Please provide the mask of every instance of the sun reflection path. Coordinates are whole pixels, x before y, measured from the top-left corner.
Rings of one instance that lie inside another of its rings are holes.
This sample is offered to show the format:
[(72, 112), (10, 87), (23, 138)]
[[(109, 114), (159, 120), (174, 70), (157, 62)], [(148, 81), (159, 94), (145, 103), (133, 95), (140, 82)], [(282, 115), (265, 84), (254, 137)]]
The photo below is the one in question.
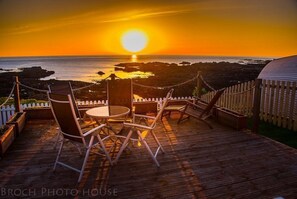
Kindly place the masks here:
[(134, 53), (131, 57), (131, 62), (137, 62), (138, 61), (136, 53), (135, 55)]

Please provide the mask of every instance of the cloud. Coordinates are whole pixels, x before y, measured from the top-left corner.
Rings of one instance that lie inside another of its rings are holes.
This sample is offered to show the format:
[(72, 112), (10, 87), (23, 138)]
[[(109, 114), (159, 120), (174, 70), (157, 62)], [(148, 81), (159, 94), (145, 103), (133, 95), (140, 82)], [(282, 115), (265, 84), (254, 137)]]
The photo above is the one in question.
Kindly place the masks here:
[(91, 24), (112, 23), (118, 22), (127, 21), (138, 19), (145, 18), (159, 17), (171, 15), (175, 15), (189, 12), (191, 10), (183, 9), (173, 9), (169, 10), (164, 10), (160, 11), (156, 10), (144, 10), (133, 12), (129, 12), (118, 14), (118, 13), (108, 16), (103, 16), (101, 12), (96, 11), (85, 13), (79, 15), (46, 21), (29, 24), (14, 28), (10, 28), (5, 30), (2, 29), (2, 32), (9, 35), (15, 35), (26, 34), (35, 32), (39, 32), (53, 29), (63, 27), (75, 25)]

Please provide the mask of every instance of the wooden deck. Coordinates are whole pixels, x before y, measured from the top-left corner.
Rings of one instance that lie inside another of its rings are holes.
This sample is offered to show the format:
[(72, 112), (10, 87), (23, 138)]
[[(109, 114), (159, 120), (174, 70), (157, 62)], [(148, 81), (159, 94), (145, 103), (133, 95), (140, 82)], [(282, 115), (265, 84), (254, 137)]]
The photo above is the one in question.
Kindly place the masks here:
[[(124, 153), (117, 165), (110, 167), (108, 162), (95, 155), (91, 155), (82, 182), (77, 185), (78, 173), (59, 166), (54, 174), (52, 170), (57, 151), (53, 149), (54, 137), (56, 133), (56, 126), (53, 121), (37, 120), (28, 122), (24, 131), (0, 162), (0, 198), (7, 198), (21, 194), (29, 198), (74, 198), (76, 193), (81, 198), (88, 198), (92, 196), (96, 198), (139, 198), (249, 198), (273, 198), (281, 196), (285, 198), (297, 198), (297, 150), (291, 148), (266, 138), (251, 133), (247, 131), (238, 131), (213, 123), (215, 129), (211, 130), (192, 119), (177, 125), (175, 115), (170, 119), (164, 119), (164, 125), (158, 124), (157, 134), (167, 153), (158, 156), (161, 167), (157, 168), (147, 154), (144, 147), (132, 148), (132, 153)], [(69, 144), (62, 157), (65, 160), (71, 162), (79, 168), (82, 159), (75, 148)]]

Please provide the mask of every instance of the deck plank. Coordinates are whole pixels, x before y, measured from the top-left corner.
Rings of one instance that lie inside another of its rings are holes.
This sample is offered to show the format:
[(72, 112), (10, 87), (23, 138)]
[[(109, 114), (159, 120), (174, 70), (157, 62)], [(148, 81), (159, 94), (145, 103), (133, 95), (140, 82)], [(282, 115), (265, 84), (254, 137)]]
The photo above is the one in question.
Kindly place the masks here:
[[(165, 118), (163, 124), (159, 123), (156, 133), (165, 149), (166, 153), (158, 156), (161, 167), (157, 169), (143, 147), (132, 148), (132, 153), (123, 153), (117, 165), (111, 167), (107, 161), (92, 154), (88, 162), (82, 182), (77, 185), (78, 174), (70, 170), (60, 167), (53, 174), (52, 169), (57, 152), (53, 147), (57, 130), (54, 121), (37, 120), (28, 122), (23, 133), (18, 138), (5, 156), (0, 162), (0, 187), (7, 189), (25, 189), (29, 187), (37, 192), (30, 198), (57, 197), (57, 193), (48, 194), (40, 192), (44, 190), (69, 189), (80, 190), (79, 198), (89, 198), (92, 189), (108, 189), (117, 192), (107, 198), (270, 198), (281, 196), (288, 198), (296, 198), (297, 190), (297, 154), (296, 150), (262, 136), (253, 134), (248, 131), (237, 131), (212, 122), (213, 130), (196, 121), (191, 119), (177, 125), (176, 120), (177, 116), (173, 114), (172, 118)], [(74, 147), (67, 143), (62, 158), (79, 168), (82, 159)], [(63, 192), (62, 198), (74, 198), (73, 194)], [(0, 198), (8, 198), (2, 194)], [(148, 138), (149, 143), (153, 140)]]

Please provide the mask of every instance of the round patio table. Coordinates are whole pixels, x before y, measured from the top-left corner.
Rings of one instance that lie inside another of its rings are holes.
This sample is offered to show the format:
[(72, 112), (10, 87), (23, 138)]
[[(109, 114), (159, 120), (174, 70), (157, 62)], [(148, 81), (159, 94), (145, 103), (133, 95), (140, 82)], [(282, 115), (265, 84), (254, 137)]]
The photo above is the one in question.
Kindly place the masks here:
[(128, 115), (130, 111), (130, 109), (126, 107), (122, 106), (101, 106), (103, 107), (98, 107), (89, 109), (86, 113), (89, 117), (96, 119), (102, 119), (106, 120), (115, 118), (124, 117)]
[(115, 130), (112, 127), (109, 123), (108, 121), (109, 119), (124, 118), (123, 122), (125, 121), (127, 117), (130, 112), (130, 109), (126, 107), (122, 106), (104, 106), (100, 107), (92, 108), (86, 111), (86, 115), (87, 115), (95, 120), (99, 125), (103, 123), (104, 124), (106, 124), (106, 128), (108, 129), (108, 132), (103, 131), (107, 134), (109, 134), (109, 130), (116, 134)]

